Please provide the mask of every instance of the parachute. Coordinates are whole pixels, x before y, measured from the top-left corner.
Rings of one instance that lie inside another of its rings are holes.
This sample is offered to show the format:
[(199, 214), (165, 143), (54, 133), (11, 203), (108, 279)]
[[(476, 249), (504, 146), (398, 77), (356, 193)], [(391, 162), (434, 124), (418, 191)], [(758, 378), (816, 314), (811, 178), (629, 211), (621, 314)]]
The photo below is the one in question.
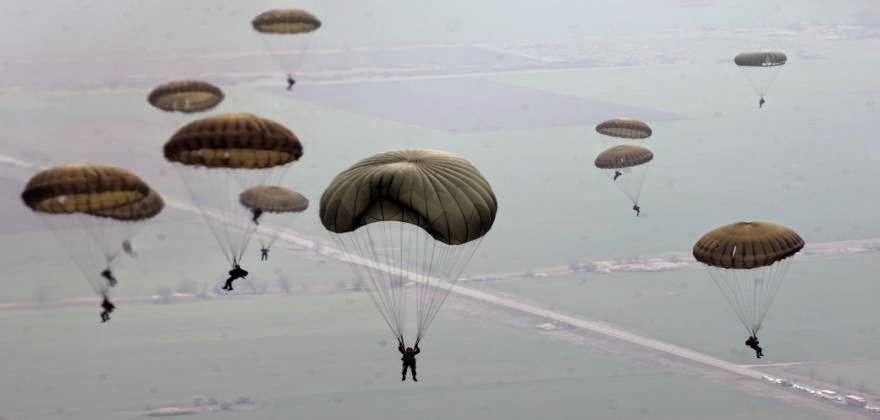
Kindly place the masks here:
[(21, 195), (23, 202), (43, 219), (76, 264), (97, 294), (106, 296), (112, 284), (101, 274), (102, 270), (112, 270), (119, 260), (123, 242), (130, 240), (142, 221), (152, 218), (163, 209), (162, 198), (137, 176), (123, 169), (104, 165), (84, 163), (80, 164), (65, 164), (41, 171), (30, 179)]
[(299, 9), (273, 9), (262, 13), (254, 18), (251, 23), (254, 30), (258, 32), (263, 40), (268, 53), (273, 56), (281, 70), (288, 76), (293, 76), (302, 66), (309, 44), (312, 33), (322, 26), (321, 21), (315, 16), (307, 11)]
[(618, 145), (601, 152), (595, 159), (595, 166), (607, 172), (615, 185), (619, 189), (631, 200), (634, 206), (638, 204), (648, 167), (648, 163), (652, 161), (654, 156), (652, 152), (646, 148), (634, 145)]
[(358, 278), (364, 285), (385, 322), (398, 340), (405, 342), (408, 311), (414, 309), (415, 317), (414, 343), (418, 343), (424, 338), (428, 328), (484, 236), (492, 227), (497, 211), (497, 200), (490, 186), (477, 169), (464, 159), (445, 152), (429, 150), (400, 150), (385, 152), (363, 160), (337, 175), (322, 195), (320, 203), (320, 218), (345, 252)]
[(805, 243), (797, 233), (786, 227), (768, 222), (744, 221), (717, 228), (703, 235), (694, 245), (693, 254), (696, 259), (706, 265), (708, 272), (750, 335), (755, 338), (788, 270), (792, 257), (803, 248)]
[(228, 262), (233, 266), (241, 261), (256, 227), (250, 220), (249, 210), (239, 203), (239, 193), (256, 185), (277, 184), (292, 162), (297, 161), (303, 154), (301, 142), (291, 131), (279, 123), (250, 114), (242, 113), (227, 113), (196, 120), (179, 129), (164, 145), (164, 155), (167, 160), (174, 163), (193, 201), (209, 227)]
[(627, 140), (641, 140), (649, 138), (652, 134), (652, 130), (645, 122), (630, 118), (622, 117), (605, 121), (597, 125), (595, 129), (598, 133), (615, 138)]
[(746, 78), (756, 93), (762, 98), (766, 95), (771, 85), (777, 76), (782, 67), (787, 61), (787, 57), (784, 53), (776, 51), (757, 51), (755, 52), (744, 52), (735, 56), (734, 62)]
[[(280, 186), (258, 185), (240, 193), (239, 200), (241, 205), (252, 211), (256, 210), (267, 213), (280, 215), (275, 220), (281, 222), (280, 216), (290, 217), (294, 214), (302, 212), (308, 208), (309, 202), (307, 198), (298, 192)], [(258, 238), (263, 249), (270, 249), (277, 240), (280, 232), (276, 226), (266, 226), (262, 223), (258, 228)], [(254, 219), (258, 217), (256, 212)]]
[(148, 96), (148, 102), (157, 109), (168, 112), (192, 113), (203, 112), (212, 109), (223, 101), (224, 95), (220, 88), (208, 82), (193, 80), (179, 80), (163, 84), (155, 88)]

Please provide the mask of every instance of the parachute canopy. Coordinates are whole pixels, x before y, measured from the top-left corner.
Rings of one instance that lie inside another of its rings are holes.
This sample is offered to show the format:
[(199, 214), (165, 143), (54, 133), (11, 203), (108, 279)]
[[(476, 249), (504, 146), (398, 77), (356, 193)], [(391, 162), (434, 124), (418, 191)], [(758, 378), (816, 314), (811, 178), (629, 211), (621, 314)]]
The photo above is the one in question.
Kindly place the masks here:
[(274, 9), (261, 13), (252, 20), (252, 26), (257, 32), (269, 34), (297, 34), (313, 32), (321, 27), (322, 23), (318, 18), (309, 12), (301, 9)]
[(88, 212), (90, 214), (95, 216), (106, 217), (122, 221), (136, 221), (149, 219), (157, 215), (164, 207), (164, 202), (160, 195), (153, 190), (150, 190), (146, 197), (139, 201), (125, 205), (110, 209), (96, 210)]
[(608, 136), (626, 139), (648, 139), (652, 134), (652, 129), (645, 123), (635, 119), (622, 117), (605, 121), (597, 125), (595, 129), (599, 133)]
[(135, 175), (123, 169), (99, 164), (77, 163), (57, 166), (40, 172), (31, 178), (21, 195), (24, 203), (34, 211), (46, 213), (68, 213), (101, 211), (113, 209), (140, 201), (150, 192), (149, 186)]
[(784, 65), (787, 61), (787, 57), (784, 53), (776, 51), (756, 51), (752, 52), (744, 52), (735, 56), (734, 61), (737, 66), (748, 67), (771, 67)]
[(800, 251), (804, 245), (803, 239), (795, 232), (783, 226), (765, 222), (749, 221), (744, 221), (717, 228), (703, 235), (694, 246), (693, 255), (700, 262), (716, 267), (734, 269), (748, 269), (766, 266), (787, 258)]
[(332, 232), (361, 283), (391, 331), (402, 344), (405, 340), (408, 310), (414, 310), (416, 316), (414, 342), (419, 343), (484, 236), (492, 226), (497, 212), (497, 200), (490, 186), (477, 169), (464, 159), (445, 152), (426, 150), (401, 150), (382, 153), (361, 161), (339, 174), (325, 191), (320, 201), (320, 217), (325, 227)]
[(268, 168), (289, 163), (298, 160), (302, 155), (302, 146), (298, 138), (288, 129), (279, 123), (247, 113), (226, 113), (201, 119), (190, 123), (178, 130), (164, 146), (164, 154), (167, 160), (187, 165), (210, 167), (252, 169)]
[(604, 169), (617, 169), (633, 167), (644, 164), (651, 161), (654, 155), (651, 151), (644, 147), (632, 145), (618, 145), (601, 152), (596, 158), (594, 163), (597, 168)]
[(161, 110), (170, 112), (193, 113), (206, 111), (213, 108), (223, 101), (224, 95), (220, 88), (210, 83), (196, 80), (179, 80), (163, 84), (155, 88), (148, 96), (148, 102), (153, 106)]
[(278, 186), (258, 185), (247, 190), (241, 193), (239, 199), (242, 205), (250, 209), (254, 210), (258, 209), (263, 211), (272, 213), (293, 212), (301, 212), (307, 209), (309, 202), (307, 198), (301, 194), (290, 189)]
[(693, 255), (699, 261), (706, 264), (708, 272), (736, 314), (741, 323), (752, 336), (756, 336), (787, 272), (792, 256), (804, 248), (804, 241), (797, 233), (783, 226), (766, 222), (744, 221), (717, 228), (703, 235), (693, 246)]
[(61, 165), (41, 171), (30, 179), (21, 195), (23, 202), (42, 218), (79, 268), (97, 294), (106, 296), (113, 283), (110, 278), (102, 275), (102, 270), (110, 270), (116, 265), (124, 243), (132, 238), (142, 224), (136, 222), (151, 218), (162, 209), (162, 199), (142, 180), (125, 169), (97, 164), (77, 163)]
[(319, 215), (325, 227), (335, 233), (349, 232), (371, 223), (387, 221), (399, 221), (420, 226), (435, 239), (450, 245), (464, 244), (487, 234), (493, 223), (497, 209), (497, 201), (488, 183), (468, 161), (449, 153), (430, 150), (399, 150), (379, 154), (357, 163), (337, 176), (322, 195)]

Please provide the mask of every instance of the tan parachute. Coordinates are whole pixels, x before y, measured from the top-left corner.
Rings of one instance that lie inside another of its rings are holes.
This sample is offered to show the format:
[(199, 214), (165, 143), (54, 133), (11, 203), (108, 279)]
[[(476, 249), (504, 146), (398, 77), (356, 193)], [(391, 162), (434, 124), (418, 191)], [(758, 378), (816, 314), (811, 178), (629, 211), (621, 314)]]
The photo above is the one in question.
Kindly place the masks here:
[[(116, 266), (125, 243), (131, 239), (142, 222), (155, 216), (162, 210), (161, 198), (141, 179), (125, 169), (105, 165), (85, 163), (59, 165), (42, 171), (30, 178), (21, 195), (23, 202), (44, 220), (98, 295), (108, 299), (109, 291), (116, 281), (112, 271)], [(102, 320), (108, 320), (113, 305), (102, 314)]]
[(608, 174), (615, 186), (629, 198), (637, 215), (640, 214), (639, 200), (649, 165), (655, 155), (645, 147), (627, 144), (614, 146), (600, 153), (594, 161), (595, 166)]
[(647, 123), (631, 118), (622, 117), (605, 121), (597, 125), (595, 129), (599, 133), (608, 136), (622, 139), (633, 140), (640, 140), (649, 138), (652, 134), (652, 130)]
[(300, 212), (308, 209), (309, 200), (301, 194), (285, 187), (265, 185), (260, 185), (251, 188), (245, 191), (240, 194), (240, 203), (251, 210), (258, 209), (267, 212), (279, 213), (286, 212)]
[(195, 80), (179, 80), (163, 84), (155, 88), (148, 96), (148, 102), (154, 107), (163, 111), (171, 112), (192, 113), (203, 112), (212, 109), (222, 102), (225, 94), (216, 86), (207, 82)]
[(267, 51), (275, 60), (280, 69), (292, 80), (303, 65), (312, 35), (316, 31), (322, 26), (322, 22), (310, 12), (300, 9), (273, 9), (262, 13), (255, 17), (251, 22), (253, 29), (260, 34)]
[(164, 156), (169, 161), (175, 163), (193, 201), (197, 206), (229, 263), (233, 265), (240, 263), (256, 227), (249, 219), (249, 210), (238, 201), (241, 192), (257, 185), (272, 185), (278, 183), (288, 167), (302, 156), (303, 150), (299, 139), (286, 127), (276, 122), (250, 114), (242, 113), (227, 113), (201, 119), (190, 123), (178, 130), (164, 145)]
[(322, 24), (320, 20), (310, 12), (300, 9), (274, 9), (261, 13), (252, 20), (252, 26), (257, 32), (271, 34), (300, 34), (312, 32), (320, 28)]
[(744, 221), (717, 228), (703, 235), (694, 245), (693, 254), (696, 259), (707, 266), (708, 272), (744, 326), (752, 336), (756, 336), (787, 272), (792, 257), (804, 247), (805, 243), (797, 233), (786, 227), (768, 222)]
[(257, 230), (257, 236), (261, 246), (261, 250), (270, 250), (279, 237), (281, 227), (286, 227), (293, 218), (294, 214), (301, 213), (308, 209), (309, 200), (300, 193), (285, 187), (270, 185), (259, 185), (242, 192), (239, 197), (239, 202), (253, 213), (252, 220), (256, 223), (263, 213), (269, 213), (268, 222), (271, 224), (259, 223)]
[(783, 52), (777, 51), (750, 51), (738, 54), (734, 58), (734, 62), (746, 78), (753, 89), (760, 97), (759, 107), (763, 106), (764, 98), (767, 94), (770, 87), (777, 77), (780, 70), (787, 62), (787, 56)]

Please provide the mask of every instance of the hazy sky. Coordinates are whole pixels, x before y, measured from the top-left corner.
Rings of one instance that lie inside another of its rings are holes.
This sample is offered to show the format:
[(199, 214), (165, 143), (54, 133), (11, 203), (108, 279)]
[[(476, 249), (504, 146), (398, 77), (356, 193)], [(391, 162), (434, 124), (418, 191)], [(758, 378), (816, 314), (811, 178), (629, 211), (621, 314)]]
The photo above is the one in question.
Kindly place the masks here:
[(880, 24), (880, 2), (872, 0), (842, 0), (758, 1), (652, 0), (616, 1), (548, 0), (513, 2), (505, 0), (434, 0), (420, 1), (368, 0), (343, 2), (309, 0), (296, 2), (259, 0), (248, 1), (190, 0), (184, 2), (167, 0), (6, 0), (0, 20), (0, 50), (5, 57), (19, 57), (25, 54), (99, 53), (128, 48), (132, 51), (223, 51), (252, 49), (259, 42), (253, 35), (247, 18), (271, 7), (302, 7), (315, 11), (325, 24), (315, 42), (324, 47), (346, 47), (444, 42), (507, 42), (618, 35), (637, 35), (666, 30), (693, 30), (709, 28), (765, 28), (799, 24)]

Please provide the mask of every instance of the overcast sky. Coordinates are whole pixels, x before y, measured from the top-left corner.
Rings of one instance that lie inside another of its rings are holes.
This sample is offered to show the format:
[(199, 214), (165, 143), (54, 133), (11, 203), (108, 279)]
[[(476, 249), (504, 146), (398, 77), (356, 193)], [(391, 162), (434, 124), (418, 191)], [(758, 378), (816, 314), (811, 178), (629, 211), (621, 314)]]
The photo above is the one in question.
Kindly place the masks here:
[(516, 42), (632, 34), (636, 36), (667, 30), (699, 30), (709, 28), (778, 28), (795, 24), (839, 24), (880, 25), (880, 2), (873, 0), (667, 0), (597, 1), (567, 0), (513, 1), (505, 0), (435, 0), (413, 1), (394, 0), (322, 1), (308, 0), (297, 2), (261, 0), (238, 1), (202, 0), (5, 0), (0, 20), (0, 52), (7, 58), (36, 54), (100, 54), (109, 51), (163, 51), (170, 52), (251, 50), (260, 42), (251, 32), (249, 19), (263, 10), (274, 7), (303, 7), (314, 11), (325, 23), (316, 42), (322, 47), (350, 47), (431, 43)]

